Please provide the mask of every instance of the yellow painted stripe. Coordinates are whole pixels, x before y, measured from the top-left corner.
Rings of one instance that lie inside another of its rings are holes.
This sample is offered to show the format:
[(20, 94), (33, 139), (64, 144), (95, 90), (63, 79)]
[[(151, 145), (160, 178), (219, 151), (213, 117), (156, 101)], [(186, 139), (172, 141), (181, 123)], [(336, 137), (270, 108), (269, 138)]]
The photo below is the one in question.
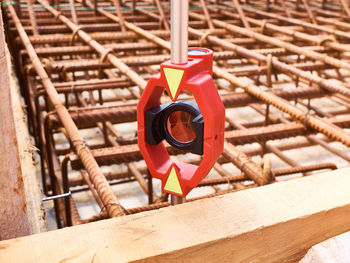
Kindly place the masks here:
[(165, 190), (182, 195), (182, 191), (180, 185), (175, 168), (173, 166), (172, 168), (169, 175), (166, 183), (164, 189)]
[(171, 93), (172, 98), (174, 98), (176, 94), (180, 84), (184, 71), (179, 69), (167, 68), (163, 68), (168, 85)]

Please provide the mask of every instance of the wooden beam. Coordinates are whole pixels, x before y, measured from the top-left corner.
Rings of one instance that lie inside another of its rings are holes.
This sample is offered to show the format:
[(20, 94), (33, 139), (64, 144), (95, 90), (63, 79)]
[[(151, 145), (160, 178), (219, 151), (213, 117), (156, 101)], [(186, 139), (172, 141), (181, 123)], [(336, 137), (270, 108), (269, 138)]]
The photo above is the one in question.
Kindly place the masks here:
[(350, 190), (350, 167), (330, 172), (274, 184), (167, 208), (93, 223), (11, 240), (0, 242), (0, 262), (45, 262), (190, 262), (294, 262), (302, 258), (311, 246), (332, 236), (350, 230)]
[(349, 262), (350, 258), (350, 231), (345, 233), (337, 236), (315, 245), (309, 250), (305, 256), (299, 263), (315, 263), (313, 262), (322, 263), (332, 263)]
[(27, 211), (21, 167), (19, 157), (15, 126), (10, 93), (10, 87), (8, 65), (8, 57), (6, 53), (1, 9), (0, 9), (0, 168), (0, 228), (0, 240), (26, 235), (30, 233), (30, 225), (27, 216)]
[[(37, 149), (33, 144), (35, 142), (31, 138), (28, 129), (28, 125), (25, 112), (24, 113), (25, 106), (20, 94), (20, 89), (18, 81), (13, 70), (13, 66), (10, 59), (8, 62), (9, 66), (10, 87), (10, 91), (12, 103), (12, 108), (14, 116), (14, 121), (15, 125), (19, 156), (24, 186), (27, 211), (27, 216), (30, 226), (30, 233), (34, 234), (47, 231), (47, 228), (42, 201), (42, 192), (40, 187), (38, 170), (35, 165), (35, 161), (39, 161), (39, 155), (33, 155)], [(7, 48), (8, 58), (10, 54)]]

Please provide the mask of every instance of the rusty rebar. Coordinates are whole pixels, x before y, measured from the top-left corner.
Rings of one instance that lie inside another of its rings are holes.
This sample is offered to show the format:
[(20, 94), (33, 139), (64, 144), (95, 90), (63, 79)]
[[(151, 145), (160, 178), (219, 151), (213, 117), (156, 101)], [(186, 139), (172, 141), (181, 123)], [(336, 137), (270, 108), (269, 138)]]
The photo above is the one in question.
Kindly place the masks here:
[[(256, 39), (260, 41), (286, 49), (290, 51), (322, 62), (333, 66), (339, 68), (344, 68), (350, 70), (350, 64), (346, 62), (332, 57), (325, 54), (321, 54), (310, 50), (306, 50), (296, 45), (261, 34), (248, 29), (242, 28), (213, 18), (213, 23), (217, 26), (224, 28), (231, 32), (240, 34)], [(203, 20), (206, 18), (201, 15), (191, 12), (190, 15), (191, 17)]]
[[(214, 78), (224, 104), (228, 111), (240, 112), (239, 107), (249, 107), (266, 118), (245, 122), (227, 117), (225, 137), (226, 141), (224, 153), (213, 168), (223, 177), (218, 179), (206, 179), (199, 185), (206, 186), (230, 182), (236, 189), (221, 192), (219, 187), (214, 188), (217, 193), (198, 198), (209, 197), (247, 188), (243, 180), (249, 180), (248, 188), (269, 183), (284, 172), (305, 174), (317, 170), (337, 168), (333, 163), (300, 166), (299, 160), (283, 151), (317, 145), (349, 162), (350, 156), (329, 143), (336, 139), (349, 146), (350, 138), (344, 128), (350, 128), (349, 109), (349, 85), (345, 82), (350, 75), (342, 66), (346, 66), (350, 57), (347, 53), (350, 49), (346, 43), (350, 36), (346, 31), (350, 28), (349, 20), (339, 7), (332, 7), (327, 14), (312, 5), (294, 9), (291, 2), (281, 1), (283, 8), (278, 7), (275, 2), (269, 4), (269, 14), (263, 7), (247, 8), (235, 3), (236, 11), (228, 2), (216, 2), (214, 7), (206, 4), (214, 2), (201, 0), (192, 3), (204, 10), (193, 10), (189, 28), (191, 35), (190, 45), (207, 45), (214, 50)], [(72, 198), (70, 203), (73, 225), (111, 217), (90, 176), (91, 168), (87, 169), (76, 142), (72, 140), (67, 121), (62, 123), (62, 115), (56, 108), (63, 108), (62, 104), (52, 104), (52, 87), (64, 98), (65, 106), (77, 129), (101, 128), (101, 142), (84, 141), (91, 148), (90, 153), (98, 166), (110, 166), (111, 172), (99, 173), (112, 185), (138, 181), (140, 187), (154, 199), (152, 190), (147, 185), (147, 170), (145, 165), (136, 165), (132, 162), (142, 160), (137, 145), (137, 135), (122, 136), (114, 124), (129, 123), (136, 121), (136, 103), (148, 78), (159, 71), (156, 65), (170, 58), (169, 33), (166, 26), (169, 13), (164, 9), (161, 1), (138, 1), (137, 6), (152, 6), (151, 10), (145, 9), (108, 11), (103, 8), (114, 4), (101, 2), (95, 16), (89, 17), (95, 11), (79, 10), (75, 19), (72, 10), (51, 10), (44, 0), (40, 0), (48, 11), (36, 12), (36, 20), (41, 34), (28, 37), (50, 79), (42, 81), (42, 72), (38, 71), (26, 44), (22, 47), (23, 37), (14, 19), (10, 19), (9, 32), (13, 37), (17, 31), (20, 37), (15, 40), (19, 71), (23, 75), (21, 83), (29, 82), (29, 94), (25, 97), (32, 115), (33, 131), (49, 170), (49, 175), (59, 177), (58, 161), (67, 153), (76, 152), (70, 155), (72, 170), (88, 170), (79, 177), (69, 180), (69, 186), (78, 186), (72, 192), (91, 190), (102, 209), (101, 213), (85, 221), (81, 220)], [(257, 155), (266, 157), (267, 153), (273, 154), (293, 167), (276, 170), (270, 167), (269, 161), (265, 158), (265, 165), (252, 161), (251, 157)], [(119, 208), (126, 214), (149, 210), (170, 205), (165, 197), (157, 199), (161, 204), (126, 210)], [(24, 9), (21, 20), (24, 32), (33, 33), (29, 10)], [(327, 110), (310, 100), (315, 98), (323, 98), (337, 104), (335, 110)], [(230, 175), (231, 171), (221, 164), (234, 163), (245, 175)], [(183, 158), (183, 153), (166, 144), (169, 154), (176, 158)], [(201, 160), (198, 156), (190, 156), (186, 159), (189, 163), (198, 165)], [(56, 137), (60, 133), (66, 137), (68, 144), (62, 147)], [(67, 224), (66, 212), (62, 204), (58, 204), (58, 211)], [(49, 189), (60, 191), (56, 182), (52, 181), (45, 186)], [(278, 146), (276, 140), (290, 138), (303, 135), (303, 139), (293, 138)], [(136, 2), (123, 2), (122, 6), (136, 8)], [(105, 91), (112, 94), (114, 90), (123, 91), (123, 95), (118, 94), (105, 96)], [(121, 30), (122, 32), (95, 32), (102, 30)], [(117, 164), (125, 164), (125, 168), (112, 168)], [(309, 18), (316, 21), (318, 25), (306, 22)], [(234, 147), (254, 143), (253, 147)], [(189, 94), (185, 94), (184, 99), (194, 99)], [(316, 16), (307, 14), (309, 7)], [(45, 130), (44, 139), (40, 130), (43, 126)], [(329, 137), (312, 135), (319, 132)], [(87, 0), (86, 7), (94, 7)], [(291, 14), (299, 19), (290, 18)], [(162, 27), (166, 30), (154, 30)], [(44, 162), (42, 168), (45, 172)]]
[(61, 101), (58, 94), (43, 67), (29, 39), (22, 26), (12, 5), (9, 5), (9, 9), (13, 20), (14, 20), (16, 27), (31, 60), (39, 76), (52, 104), (55, 108), (59, 117), (65, 128), (77, 152), (89, 173), (92, 180), (104, 204), (107, 208), (109, 215), (112, 217), (123, 215), (125, 215), (117, 199), (99, 168), (89, 149), (85, 144), (84, 139), (80, 136), (79, 131), (75, 125), (68, 112)]
[(58, 12), (53, 8), (45, 1), (41, 0), (37, 0), (50, 12), (58, 19), (68, 27), (82, 39), (86, 43), (118, 69), (124, 74), (129, 77), (131, 81), (132, 81), (137, 85), (143, 90), (147, 84), (145, 80), (142, 78), (134, 71), (121, 61), (115, 56), (109, 50), (105, 48), (90, 36), (77, 25), (70, 21), (69, 19)]
[(35, 11), (33, 7), (33, 1), (31, 0), (27, 0), (27, 6), (32, 27), (33, 33), (34, 35), (38, 35), (39, 34), (37, 22), (35, 14)]

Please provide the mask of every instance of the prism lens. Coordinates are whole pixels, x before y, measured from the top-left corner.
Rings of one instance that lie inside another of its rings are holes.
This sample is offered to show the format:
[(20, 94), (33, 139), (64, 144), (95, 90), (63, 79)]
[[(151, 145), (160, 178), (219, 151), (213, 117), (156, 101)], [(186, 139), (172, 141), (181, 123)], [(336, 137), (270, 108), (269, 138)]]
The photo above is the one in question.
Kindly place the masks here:
[(180, 143), (191, 143), (196, 137), (196, 133), (193, 125), (192, 122), (194, 118), (192, 115), (187, 112), (183, 111), (174, 111), (168, 116), (166, 125), (169, 135), (176, 141)]

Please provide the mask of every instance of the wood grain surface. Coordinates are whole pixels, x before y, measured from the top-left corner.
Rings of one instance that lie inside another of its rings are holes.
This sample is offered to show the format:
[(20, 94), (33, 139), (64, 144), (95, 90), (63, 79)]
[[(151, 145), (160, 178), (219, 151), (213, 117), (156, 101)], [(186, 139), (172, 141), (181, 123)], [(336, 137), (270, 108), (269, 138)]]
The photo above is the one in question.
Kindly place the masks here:
[(0, 12), (0, 168), (0, 240), (26, 235), (30, 233), (30, 227), (27, 215), (27, 211), (22, 174), (19, 157), (15, 126), (10, 93), (10, 87), (7, 57), (5, 49), (5, 43), (1, 9)]
[(152, 211), (59, 230), (0, 242), (0, 262), (146, 262), (295, 262), (301, 259), (311, 246), (350, 229), (350, 190), (350, 167), (325, 173), (251, 189), (225, 195)]

